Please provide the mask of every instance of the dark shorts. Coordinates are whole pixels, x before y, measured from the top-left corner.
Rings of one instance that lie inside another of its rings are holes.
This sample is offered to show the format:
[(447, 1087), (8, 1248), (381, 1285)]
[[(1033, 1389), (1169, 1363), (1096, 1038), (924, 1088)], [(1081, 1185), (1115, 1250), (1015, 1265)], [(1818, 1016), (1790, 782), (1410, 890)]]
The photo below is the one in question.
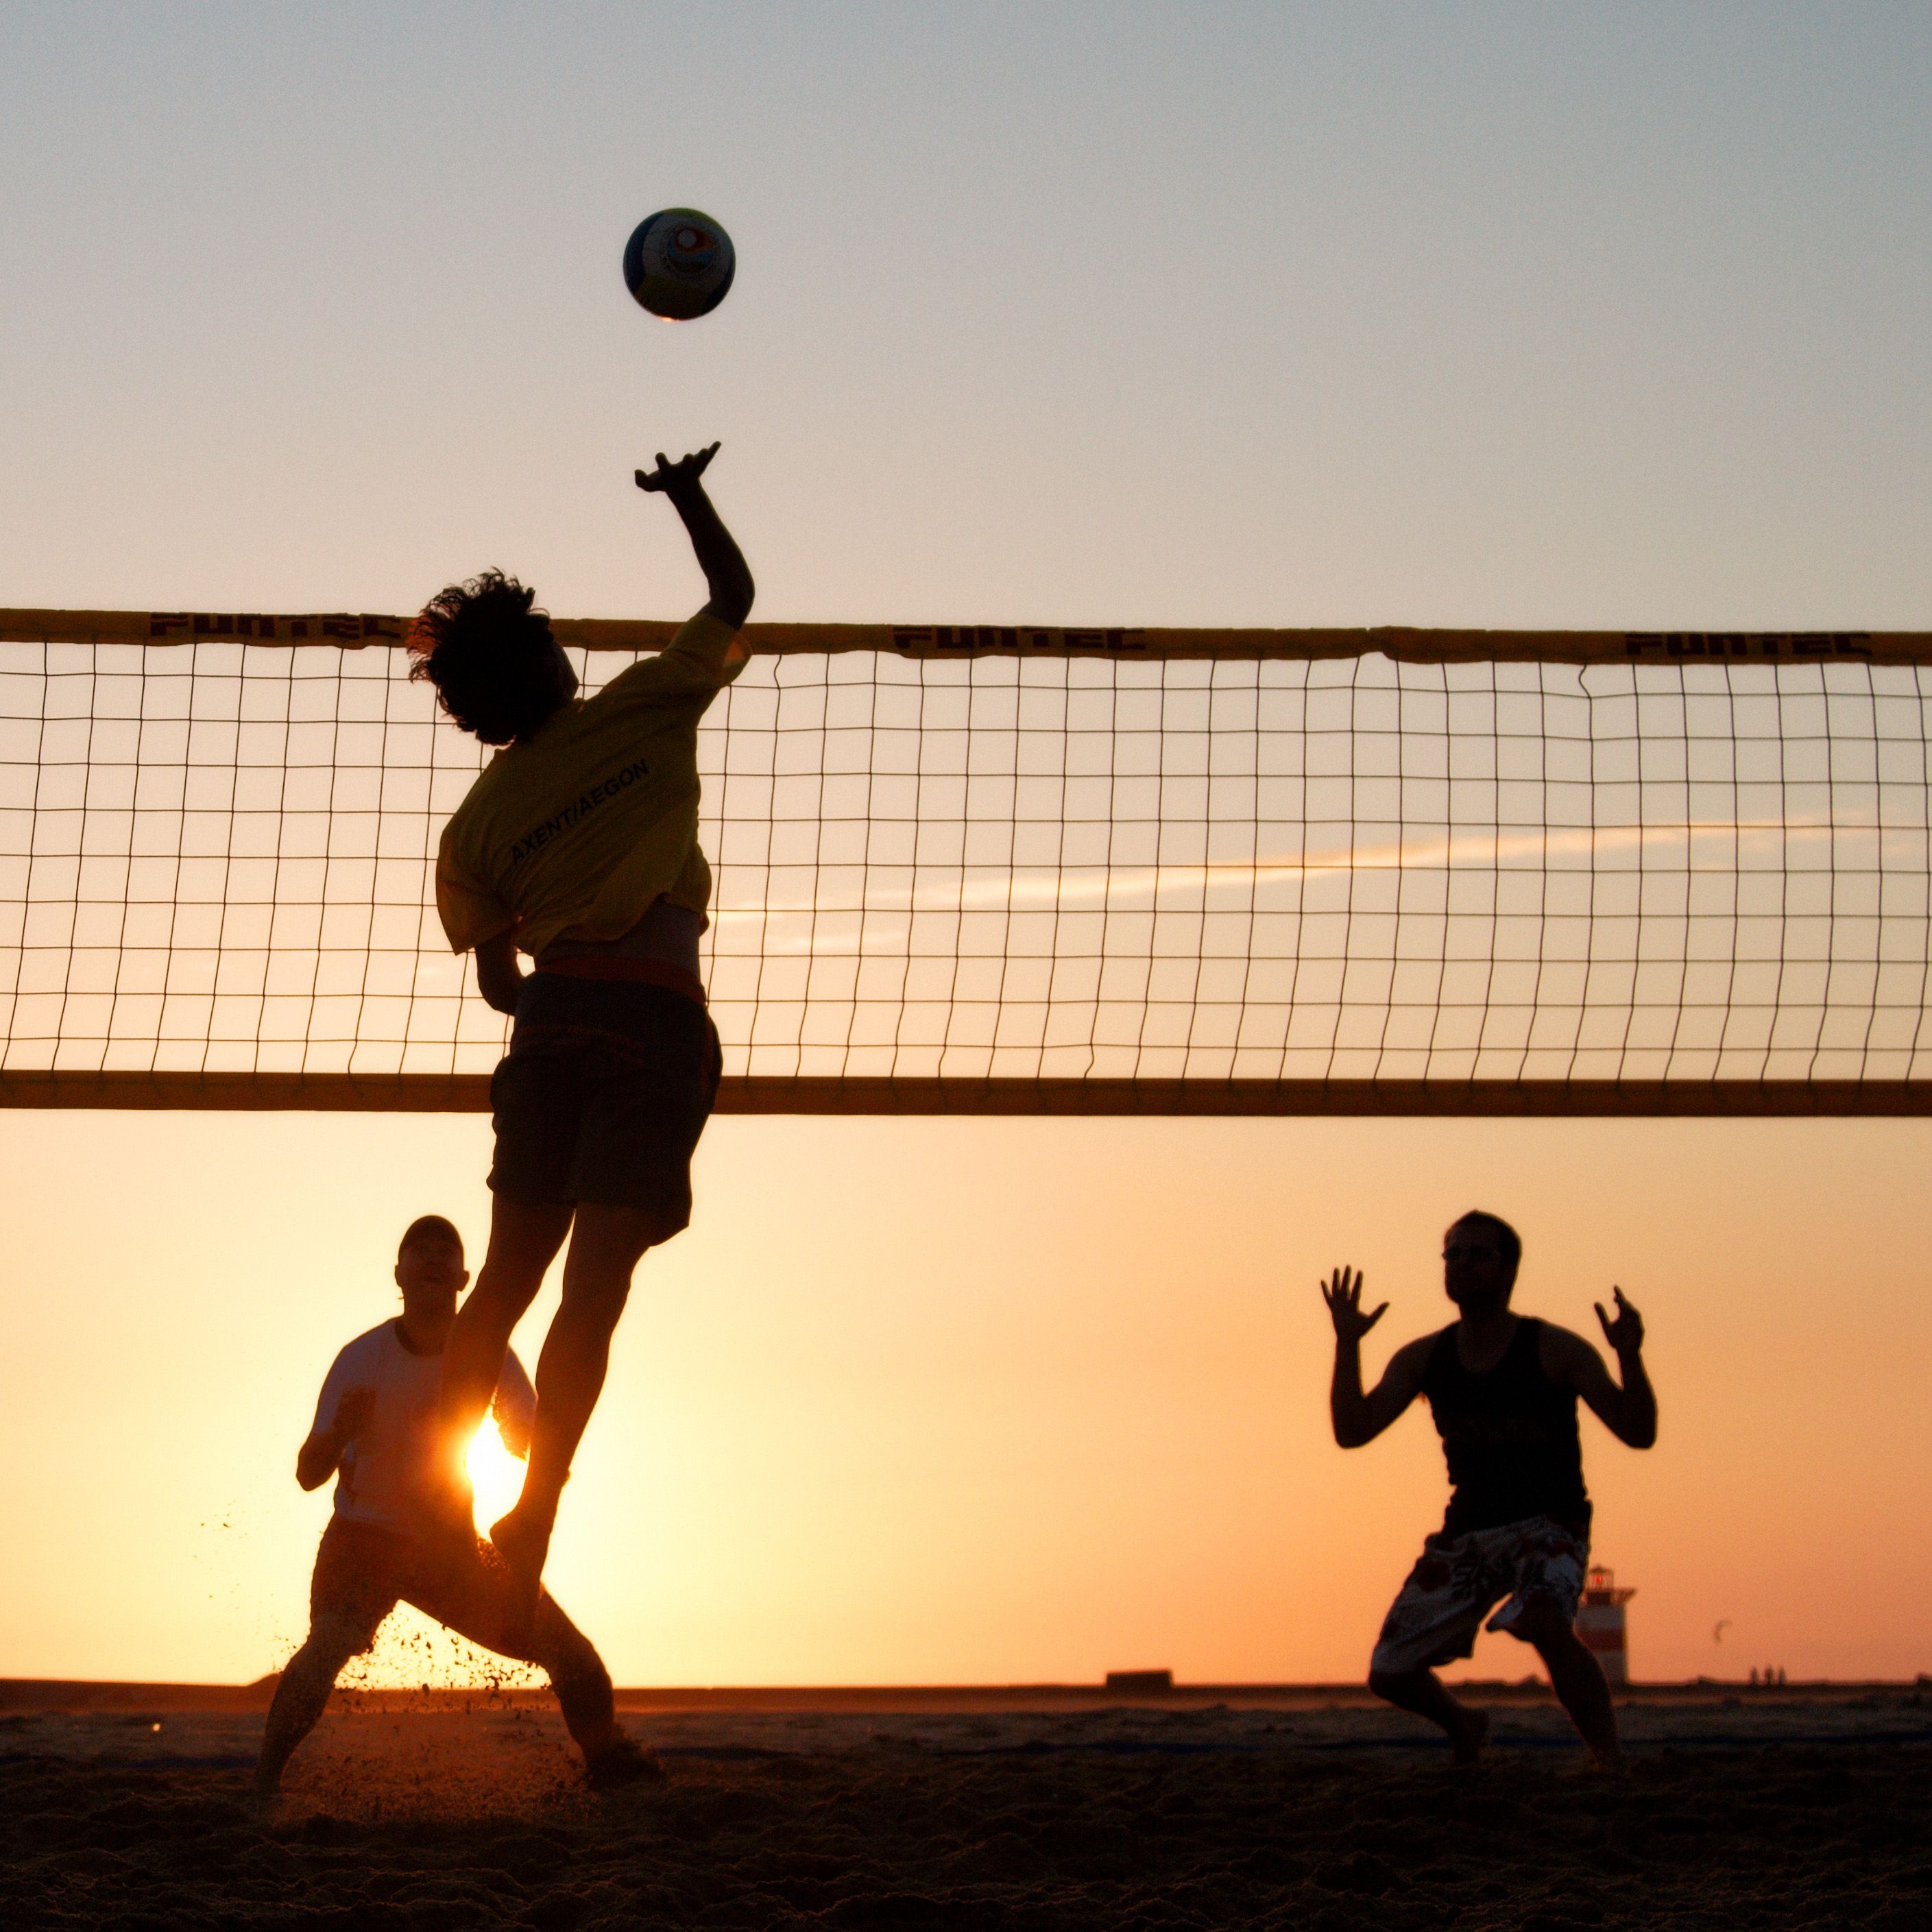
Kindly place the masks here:
[(310, 1588), (311, 1632), (326, 1629), (337, 1642), (353, 1642), (357, 1654), (372, 1646), (382, 1624), (399, 1601), (409, 1603), (458, 1634), (501, 1655), (539, 1664), (550, 1676), (568, 1714), (583, 1709), (593, 1728), (609, 1718), (609, 1680), (595, 1650), (548, 1594), (541, 1589), (536, 1617), (530, 1619), (510, 1573), (492, 1546), (473, 1535), (412, 1535), (336, 1517), (332, 1519), (319, 1546)]
[(355, 1627), (367, 1646), (399, 1600), (408, 1602), (444, 1625), (504, 1655), (527, 1654), (515, 1631), (517, 1595), (508, 1572), (491, 1546), (476, 1538), (418, 1538), (338, 1517), (332, 1520), (322, 1538), (311, 1579), (310, 1599), (311, 1623), (327, 1618)]
[(649, 984), (589, 980), (538, 971), (524, 982), (509, 1051), (494, 1074), (490, 1088), (496, 1142), (489, 1186), (506, 1198), (533, 1204), (598, 1204), (634, 1208), (654, 1218), (660, 1242), (688, 1226), (691, 1210), (690, 1161), (716, 1096), (722, 1062), (717, 1033), (704, 1006), (683, 994)]

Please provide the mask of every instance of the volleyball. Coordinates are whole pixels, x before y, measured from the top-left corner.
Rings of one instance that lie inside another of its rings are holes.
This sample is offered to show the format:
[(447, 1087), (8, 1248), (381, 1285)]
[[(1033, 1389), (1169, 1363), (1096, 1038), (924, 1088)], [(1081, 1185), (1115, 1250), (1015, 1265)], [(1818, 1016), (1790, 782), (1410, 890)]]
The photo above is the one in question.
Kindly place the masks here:
[(708, 314), (722, 302), (730, 286), (735, 269), (735, 254), (730, 239), (720, 225), (704, 213), (687, 207), (660, 210), (638, 224), (630, 237), (624, 254), (624, 278), (632, 297), (645, 309), (663, 320), (690, 320)]

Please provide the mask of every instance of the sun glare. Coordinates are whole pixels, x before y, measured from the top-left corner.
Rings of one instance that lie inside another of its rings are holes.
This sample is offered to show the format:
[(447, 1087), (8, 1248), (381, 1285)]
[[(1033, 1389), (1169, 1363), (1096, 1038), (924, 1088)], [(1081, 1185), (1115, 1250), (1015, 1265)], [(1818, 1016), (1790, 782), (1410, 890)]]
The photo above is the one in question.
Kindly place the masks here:
[(475, 1491), (475, 1521), (482, 1533), (514, 1504), (520, 1493), (526, 1467), (524, 1462), (512, 1456), (504, 1445), (494, 1417), (486, 1417), (466, 1454), (466, 1468)]

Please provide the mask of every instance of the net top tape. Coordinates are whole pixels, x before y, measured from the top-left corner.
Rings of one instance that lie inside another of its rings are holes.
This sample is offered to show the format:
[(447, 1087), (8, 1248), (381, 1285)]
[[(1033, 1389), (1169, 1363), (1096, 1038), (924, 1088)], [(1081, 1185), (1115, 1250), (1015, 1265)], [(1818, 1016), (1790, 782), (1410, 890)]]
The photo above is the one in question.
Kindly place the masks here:
[[(940, 660), (984, 656), (1102, 658), (1122, 662), (1181, 658), (1345, 658), (1375, 654), (1407, 662), (1536, 662), (1572, 664), (1674, 662), (1932, 664), (1932, 632), (1824, 632), (1510, 631), (1377, 627), (1348, 628), (1180, 628), (1030, 626), (754, 623), (745, 627), (747, 644), (756, 653), (870, 652), (898, 657)], [(263, 614), (0, 609), (0, 641), (148, 646), (217, 643), (395, 648), (406, 643), (412, 619), (363, 613)], [(671, 620), (552, 618), (552, 631), (566, 646), (636, 652), (662, 650), (680, 626)]]

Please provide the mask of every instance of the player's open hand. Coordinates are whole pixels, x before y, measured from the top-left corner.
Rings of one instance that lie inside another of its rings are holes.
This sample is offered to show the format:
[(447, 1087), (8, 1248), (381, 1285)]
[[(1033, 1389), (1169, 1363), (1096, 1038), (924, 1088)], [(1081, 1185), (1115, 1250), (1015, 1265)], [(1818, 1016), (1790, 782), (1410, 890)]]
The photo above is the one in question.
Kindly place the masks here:
[(1335, 1270), (1328, 1282), (1320, 1286), (1339, 1341), (1358, 1340), (1379, 1321), (1389, 1305), (1386, 1301), (1366, 1315), (1360, 1306), (1365, 1276), (1346, 1268)]
[(680, 490), (697, 485), (721, 446), (716, 440), (706, 448), (688, 454), (673, 464), (662, 451), (656, 455), (656, 468), (650, 472), (640, 469), (634, 472), (637, 487), (648, 492), (663, 492), (675, 497)]
[(1644, 1327), (1640, 1312), (1623, 1297), (1620, 1288), (1613, 1287), (1612, 1295), (1617, 1312), (1613, 1319), (1600, 1303), (1594, 1306), (1608, 1342), (1620, 1357), (1640, 1351), (1644, 1337)]

